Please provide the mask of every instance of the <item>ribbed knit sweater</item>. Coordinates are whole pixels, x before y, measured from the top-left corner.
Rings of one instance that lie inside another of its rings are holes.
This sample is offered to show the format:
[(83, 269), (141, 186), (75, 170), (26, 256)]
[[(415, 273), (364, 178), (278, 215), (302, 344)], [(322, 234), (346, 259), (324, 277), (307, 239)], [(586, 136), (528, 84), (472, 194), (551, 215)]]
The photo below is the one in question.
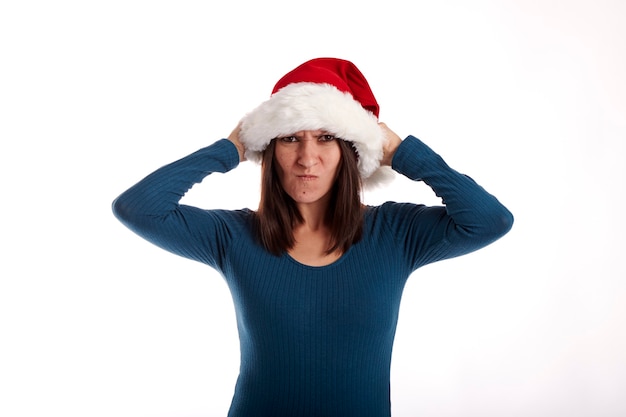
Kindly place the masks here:
[(472, 252), (498, 239), (512, 227), (513, 217), (505, 207), (470, 178), (453, 170), (435, 153), (416, 137), (408, 136), (396, 151), (391, 168), (414, 180), (424, 180), (446, 204), (430, 207), (423, 205), (391, 202), (366, 208), (363, 238), (332, 264), (320, 267), (303, 265), (286, 254), (275, 256), (263, 249), (253, 231), (253, 210), (208, 210), (179, 204), (180, 199), (194, 185), (213, 172), (227, 172), (239, 164), (238, 152), (230, 141), (222, 140), (155, 171), (116, 199), (112, 207), (118, 219), (140, 236), (171, 252), (206, 264), (219, 271), (228, 284), (235, 306), (241, 353), (240, 371), (229, 413), (229, 417), (390, 417), (390, 368), (393, 344), (402, 292), (408, 276), (422, 265)]

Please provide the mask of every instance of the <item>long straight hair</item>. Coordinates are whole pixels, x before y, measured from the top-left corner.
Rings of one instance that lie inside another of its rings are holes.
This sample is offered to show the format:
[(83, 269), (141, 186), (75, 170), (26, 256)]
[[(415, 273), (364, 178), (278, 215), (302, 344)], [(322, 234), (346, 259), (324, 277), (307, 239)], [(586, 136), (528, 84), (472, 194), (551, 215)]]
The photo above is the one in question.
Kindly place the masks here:
[[(257, 225), (257, 235), (262, 245), (272, 254), (279, 255), (292, 248), (295, 244), (294, 229), (304, 221), (294, 200), (286, 193), (281, 184), (277, 173), (274, 155), (276, 140), (272, 140), (263, 152), (261, 172), (261, 192), (259, 208), (256, 213)], [(357, 164), (357, 155), (352, 143), (337, 139), (341, 152), (336, 179), (331, 189), (331, 197), (324, 221), (331, 231), (330, 247), (325, 252), (329, 254), (339, 250), (344, 253), (355, 243), (361, 239), (363, 231), (363, 206), (361, 202), (361, 191), (362, 183)]]

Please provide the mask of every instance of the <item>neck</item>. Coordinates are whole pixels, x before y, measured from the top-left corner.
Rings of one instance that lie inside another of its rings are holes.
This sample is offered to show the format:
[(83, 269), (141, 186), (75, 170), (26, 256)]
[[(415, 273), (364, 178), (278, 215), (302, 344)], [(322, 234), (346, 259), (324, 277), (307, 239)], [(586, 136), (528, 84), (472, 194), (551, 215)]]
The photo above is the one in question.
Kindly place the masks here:
[(293, 229), (293, 234), (295, 241), (294, 247), (290, 248), (289, 253), (293, 258), (302, 263), (307, 265), (316, 266), (328, 265), (338, 259), (341, 255), (341, 250), (336, 250), (331, 253), (327, 252), (332, 245), (331, 230), (329, 226), (326, 222), (326, 211), (327, 205), (322, 205), (316, 204), (299, 206), (303, 221)]
[(309, 204), (299, 204), (298, 209), (303, 219), (302, 224), (298, 227), (313, 231), (317, 231), (326, 227), (326, 213), (328, 208), (329, 202), (325, 200)]

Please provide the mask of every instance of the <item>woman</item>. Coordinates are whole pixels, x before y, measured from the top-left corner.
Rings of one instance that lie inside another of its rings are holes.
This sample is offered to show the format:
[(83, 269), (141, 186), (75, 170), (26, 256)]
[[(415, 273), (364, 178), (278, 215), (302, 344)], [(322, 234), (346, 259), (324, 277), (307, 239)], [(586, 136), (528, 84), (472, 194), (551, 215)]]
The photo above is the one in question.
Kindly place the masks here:
[[(245, 116), (230, 136), (154, 172), (117, 198), (113, 205), (116, 216), (137, 234), (171, 252), (205, 263), (219, 271), (227, 282), (235, 304), (242, 361), (229, 416), (307, 416), (390, 416), (390, 362), (402, 291), (408, 276), (425, 264), (469, 253), (495, 241), (510, 230), (514, 218), (507, 209), (471, 179), (453, 170), (425, 144), (411, 135), (403, 140), (378, 119), (378, 105), (364, 77), (351, 62), (324, 57), (306, 62), (284, 76), (276, 85), (270, 99)], [(262, 191), (258, 210), (205, 210), (178, 204), (185, 192), (212, 172), (227, 172), (248, 158), (262, 163)], [(385, 183), (392, 169), (412, 179), (425, 181), (443, 200), (446, 206), (388, 203), (375, 207), (363, 206), (360, 199), (361, 184)]]

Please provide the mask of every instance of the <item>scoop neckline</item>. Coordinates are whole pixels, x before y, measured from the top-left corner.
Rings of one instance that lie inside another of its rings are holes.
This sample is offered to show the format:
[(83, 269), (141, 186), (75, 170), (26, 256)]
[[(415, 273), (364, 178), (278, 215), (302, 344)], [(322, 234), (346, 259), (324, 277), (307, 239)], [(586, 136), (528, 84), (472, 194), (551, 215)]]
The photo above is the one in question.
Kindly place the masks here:
[(287, 252), (284, 253), (284, 256), (291, 262), (301, 267), (308, 269), (317, 270), (328, 269), (333, 267), (342, 263), (347, 256), (348, 256), (352, 249), (352, 247), (350, 247), (347, 252), (343, 254), (337, 259), (330, 263), (325, 265), (318, 265), (320, 266), (306, 264), (299, 261), (293, 257)]

